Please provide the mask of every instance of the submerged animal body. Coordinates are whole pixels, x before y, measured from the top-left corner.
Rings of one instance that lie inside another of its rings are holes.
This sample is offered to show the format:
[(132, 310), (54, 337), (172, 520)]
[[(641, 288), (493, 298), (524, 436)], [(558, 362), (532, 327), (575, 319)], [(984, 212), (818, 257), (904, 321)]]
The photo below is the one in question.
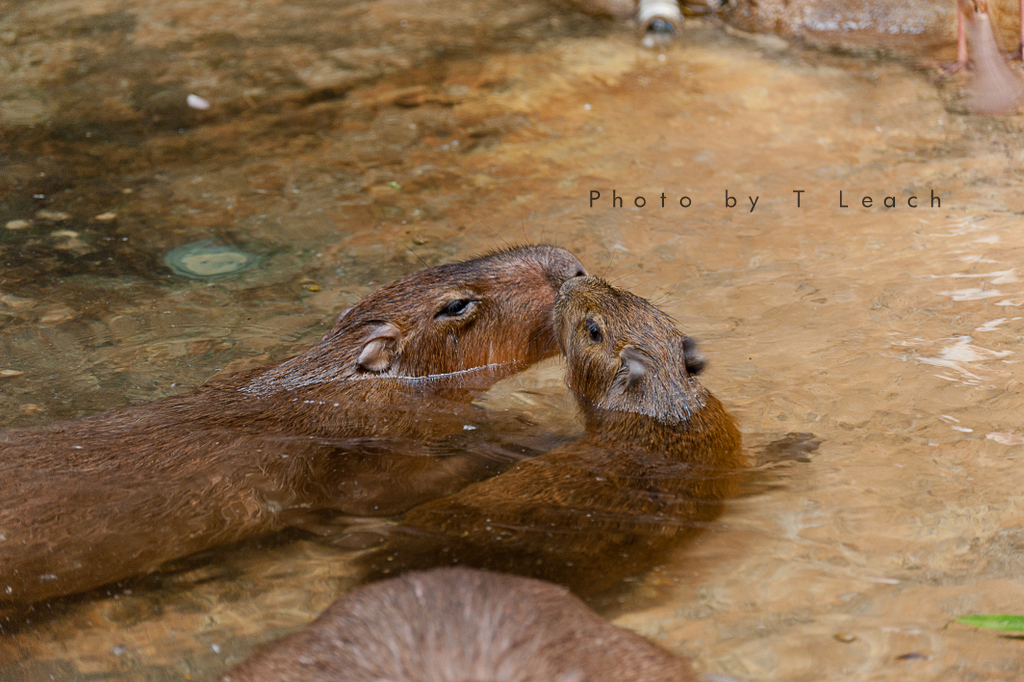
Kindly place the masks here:
[(587, 431), (583, 438), (517, 464), (504, 473), (409, 510), (384, 552), (369, 555), (371, 573), (381, 573), (454, 563), (542, 578), (570, 586), (581, 594), (601, 591), (625, 576), (651, 567), (667, 547), (720, 514), (723, 501), (735, 493), (738, 473), (744, 465), (740, 434), (722, 406), (693, 376), (704, 367), (692, 341), (677, 330), (670, 318), (645, 300), (589, 276), (564, 283), (554, 307), (553, 322), (568, 365), (566, 380), (580, 407)]
[(224, 674), (221, 682), (324, 682), (328, 680), (428, 682), (500, 681), (505, 682), (620, 682), (628, 679), (649, 682), (696, 682), (696, 677), (687, 661), (667, 653), (638, 636), (609, 624), (566, 590), (541, 581), (466, 569), (440, 569), (423, 573), (413, 573), (358, 589), (336, 602), (307, 628), (267, 645), (248, 660)]
[(472, 415), (469, 400), (494, 383), (558, 351), (549, 316), (557, 290), (566, 279), (586, 273), (577, 259), (562, 248), (535, 246), (504, 250), (478, 259), (426, 269), (383, 287), (343, 314), (333, 329), (310, 350), (281, 363), (214, 380), (191, 393), (42, 428), (0, 432), (0, 600), (24, 603), (85, 590), (152, 569), (169, 560), (289, 525), (289, 512), (326, 508), (357, 514), (390, 514), (434, 496), (446, 494), (486, 474), (472, 457), (444, 456), (443, 439), (459, 433)]

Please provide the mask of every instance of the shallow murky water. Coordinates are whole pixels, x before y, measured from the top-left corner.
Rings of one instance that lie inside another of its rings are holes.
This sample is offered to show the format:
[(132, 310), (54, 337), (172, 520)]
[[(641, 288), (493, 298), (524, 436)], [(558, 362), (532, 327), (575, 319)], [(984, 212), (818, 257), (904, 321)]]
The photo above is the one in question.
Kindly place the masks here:
[[(401, 274), (514, 241), (548, 241), (573, 250), (592, 271), (655, 301), (701, 342), (710, 365), (703, 380), (737, 418), (751, 454), (794, 431), (823, 441), (807, 458), (764, 464), (718, 522), (661, 566), (593, 604), (620, 623), (694, 659), (698, 669), (753, 680), (1013, 679), (1024, 673), (1022, 643), (948, 622), (974, 612), (1024, 613), (1020, 554), (1024, 533), (1015, 462), (1024, 455), (1018, 343), (1024, 329), (1024, 259), (1021, 118), (967, 118), (954, 93), (901, 63), (797, 51), (774, 39), (738, 37), (693, 20), (677, 43), (661, 52), (642, 49), (628, 29), (543, 5), (463, 1), (447, 6), (403, 2), (266, 4), (181, 2), (137, 9), (98, 0), (90, 3), (19, 3), (0, 22), (9, 79), (3, 86), (0, 263), (0, 425), (31, 427), (196, 387), (218, 371), (286, 356), (318, 339), (344, 307)], [(258, 643), (307, 622), (360, 579), (351, 551), (289, 535), (235, 547), (109, 591), (43, 605), (0, 639), (0, 679), (209, 679)], [(577, 433), (556, 361), (495, 388), (480, 404), (524, 412), (555, 437)], [(162, 264), (167, 251), (205, 239), (254, 255), (256, 264), (233, 275), (207, 280), (181, 277)], [(208, 112), (183, 106), (191, 92), (212, 102)]]

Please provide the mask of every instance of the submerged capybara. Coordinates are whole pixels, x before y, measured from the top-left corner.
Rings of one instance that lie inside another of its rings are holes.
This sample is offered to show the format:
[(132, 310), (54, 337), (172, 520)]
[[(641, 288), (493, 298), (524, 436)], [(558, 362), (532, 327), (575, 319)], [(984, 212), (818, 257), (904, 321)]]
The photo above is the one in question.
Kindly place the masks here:
[(0, 600), (24, 603), (84, 590), (153, 569), (168, 560), (287, 526), (291, 512), (328, 508), (356, 514), (392, 514), (418, 502), (459, 489), (449, 481), (481, 478), (478, 465), (461, 456), (444, 457), (443, 438), (461, 432), (471, 415), (468, 401), (497, 381), (558, 352), (549, 314), (561, 283), (586, 271), (570, 252), (546, 245), (502, 250), (477, 259), (430, 268), (386, 285), (344, 313), (330, 332), (312, 348), (291, 359), (209, 382), (191, 393), (42, 428), (0, 432)]
[(607, 589), (623, 577), (649, 568), (678, 539), (712, 520), (736, 489), (738, 475), (744, 464), (739, 431), (721, 405), (694, 377), (704, 367), (692, 340), (678, 331), (670, 318), (645, 300), (594, 277), (574, 278), (563, 284), (553, 310), (553, 324), (567, 363), (566, 381), (581, 410), (586, 428), (584, 437), (532, 459), (521, 461), (504, 473), (409, 510), (383, 550), (365, 557), (372, 575), (447, 564), (460, 564), (542, 578), (570, 586), (581, 594)]
[(611, 625), (563, 588), (540, 581), (468, 569), (439, 569), (375, 583), (345, 595), (306, 628), (263, 647), (243, 663), (224, 674), (220, 682), (326, 682), (331, 679), (352, 682), (620, 682), (632, 680), (647, 682), (697, 682), (689, 662), (670, 654), (634, 634)]

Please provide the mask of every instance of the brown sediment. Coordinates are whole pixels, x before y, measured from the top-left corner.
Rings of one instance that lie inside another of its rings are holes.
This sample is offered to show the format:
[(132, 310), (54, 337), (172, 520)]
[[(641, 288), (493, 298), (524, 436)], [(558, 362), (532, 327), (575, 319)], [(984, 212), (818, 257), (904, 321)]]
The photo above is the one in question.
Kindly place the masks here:
[(410, 574), (364, 587), (338, 600), (309, 627), (270, 644), (220, 678), (224, 682), (289, 680), (294, 682), (404, 680), (408, 682), (464, 682), (468, 680), (504, 680), (510, 682), (608, 682), (626, 680), (650, 682), (691, 682), (697, 679), (687, 661), (667, 653), (638, 636), (609, 624), (565, 589), (541, 581), (466, 569), (442, 569)]
[(289, 360), (212, 381), (188, 394), (38, 429), (19, 429), (0, 434), (0, 600), (24, 603), (89, 589), (154, 568), (168, 560), (287, 526), (291, 513), (326, 507), (357, 514), (391, 514), (486, 475), (487, 463), (469, 456), (448, 456), (442, 440), (459, 432), (472, 416), (467, 402), (494, 383), (558, 351), (550, 324), (550, 309), (561, 282), (586, 272), (573, 254), (555, 247), (533, 246), (499, 251), (482, 258), (426, 269), (385, 286), (343, 314), (329, 334), (312, 348)]
[(693, 376), (704, 367), (691, 340), (678, 331), (669, 317), (643, 299), (596, 278), (577, 278), (562, 286), (552, 317), (568, 365), (566, 382), (577, 398), (586, 426), (585, 437), (512, 467), (508, 472), (410, 510), (386, 550), (369, 557), (372, 574), (455, 563), (553, 580), (584, 594), (611, 587), (623, 577), (652, 567), (662, 552), (718, 516), (725, 500), (736, 492), (738, 473), (744, 465), (740, 434), (719, 401)]

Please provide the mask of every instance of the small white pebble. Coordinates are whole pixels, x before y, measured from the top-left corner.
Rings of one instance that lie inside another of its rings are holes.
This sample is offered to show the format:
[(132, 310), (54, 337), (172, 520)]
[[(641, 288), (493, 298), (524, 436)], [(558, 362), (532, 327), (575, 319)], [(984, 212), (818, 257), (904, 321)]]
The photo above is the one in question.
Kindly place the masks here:
[(584, 110), (590, 111), (592, 108), (591, 104), (587, 103), (583, 105)]
[(866, 577), (865, 580), (869, 582), (880, 584), (884, 584), (895, 585), (900, 583), (899, 579), (892, 578), (878, 577)]
[(122, 645), (117, 645), (112, 650), (113, 655), (118, 656), (122, 656), (126, 651), (126, 647)]
[(41, 210), (36, 212), (36, 218), (42, 220), (46, 220), (54, 222), (60, 222), (65, 221), (71, 218), (71, 215), (65, 212), (45, 210)]
[(471, 425), (464, 425), (463, 430), (468, 431), (476, 430), (476, 427)]
[(6, 229), (11, 230), (17, 230), (24, 229), (30, 226), (30, 221), (18, 219), (9, 221), (5, 225)]
[(189, 107), (199, 110), (207, 110), (211, 108), (210, 104), (206, 99), (194, 94), (189, 94), (186, 100)]
[(213, 652), (218, 654), (221, 653), (221, 649), (220, 645), (215, 643), (211, 645), (211, 650), (212, 648)]

